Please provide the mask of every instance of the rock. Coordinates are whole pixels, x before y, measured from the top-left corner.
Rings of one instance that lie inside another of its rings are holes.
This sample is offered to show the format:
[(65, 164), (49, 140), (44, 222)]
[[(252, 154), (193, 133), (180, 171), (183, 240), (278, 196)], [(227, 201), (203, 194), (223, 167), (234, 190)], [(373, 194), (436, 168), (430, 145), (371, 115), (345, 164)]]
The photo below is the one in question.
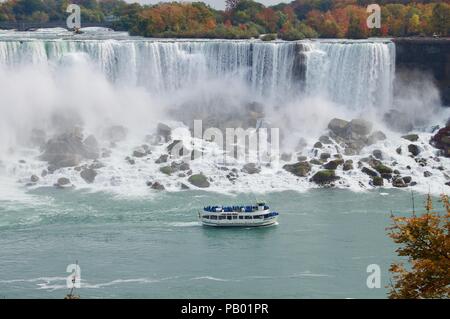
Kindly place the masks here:
[(320, 155), (320, 159), (322, 160), (326, 160), (330, 158), (332, 156), (328, 153), (321, 153)]
[(406, 176), (402, 178), (405, 183), (408, 184), (411, 182), (412, 178), (411, 176)]
[(172, 143), (167, 146), (167, 151), (168, 151), (170, 155), (178, 157), (179, 156), (185, 156), (191, 153), (184, 146), (182, 141), (180, 140), (174, 140)]
[(207, 177), (202, 174), (194, 174), (188, 178), (188, 182), (197, 187), (202, 188), (206, 188), (210, 186), (210, 182), (209, 184)]
[(421, 151), (419, 147), (417, 145), (413, 144), (409, 144), (408, 146), (408, 150), (413, 156), (417, 156)]
[(113, 125), (105, 130), (103, 133), (104, 137), (109, 141), (113, 143), (115, 143), (123, 141), (127, 138), (128, 132), (128, 130), (124, 127), (120, 125)]
[(309, 162), (310, 164), (317, 165), (321, 165), (323, 164), (320, 160), (313, 158), (315, 159), (311, 159)]
[(392, 174), (388, 173), (381, 173), (381, 175), (380, 173), (381, 177), (385, 179), (390, 180), (392, 179)]
[(157, 164), (166, 163), (168, 159), (169, 155), (167, 154), (163, 154), (154, 162)]
[(407, 185), (402, 178), (396, 177), (398, 178), (396, 178), (392, 181), (392, 185), (395, 187), (401, 188), (406, 187), (407, 187)]
[(410, 134), (402, 136), (402, 138), (412, 142), (416, 142), (418, 140), (419, 136), (416, 134)]
[(359, 135), (367, 135), (371, 132), (372, 128), (372, 123), (363, 119), (352, 119), (350, 123), (350, 128), (352, 133), (355, 133)]
[(400, 155), (402, 154), (402, 150), (400, 145), (396, 150), (396, 153)]
[(322, 143), (318, 141), (319, 142), (317, 142), (312, 146), (315, 148), (322, 148), (323, 147)]
[(446, 186), (450, 186), (450, 182), (446, 182), (445, 184)]
[(143, 148), (139, 148), (133, 151), (133, 156), (139, 158), (143, 157), (147, 155), (147, 153)]
[(370, 145), (374, 144), (378, 142), (386, 139), (387, 138), (385, 134), (381, 131), (376, 131), (369, 135), (367, 144)]
[(181, 188), (182, 190), (186, 190), (190, 189), (190, 187), (183, 183), (181, 183)]
[(94, 149), (83, 142), (82, 137), (79, 132), (73, 131), (75, 132), (61, 134), (51, 139), (45, 144), (43, 153), (40, 157), (40, 159), (48, 162), (52, 168), (53, 171), (60, 168), (67, 167), (71, 167), (79, 165), (80, 161), (84, 159), (97, 159), (99, 156), (98, 149)]
[(126, 157), (125, 159), (130, 165), (134, 165), (135, 164), (135, 160), (129, 157)]
[(37, 175), (33, 175), (30, 177), (30, 181), (33, 183), (37, 183), (39, 181), (39, 177)]
[(311, 170), (311, 164), (305, 161), (301, 162), (300, 162), (293, 164), (288, 164), (283, 166), (283, 169), (295, 175), (300, 177), (304, 177), (308, 175)]
[(170, 166), (163, 166), (165, 167), (161, 167), (160, 170), (163, 173), (167, 175), (171, 175), (174, 171), (174, 169)]
[(353, 170), (353, 161), (351, 160), (346, 160), (343, 165), (343, 170), (346, 171)]
[(89, 166), (90, 169), (100, 169), (106, 166), (101, 162), (97, 160), (93, 160), (95, 161), (90, 165)]
[(373, 166), (373, 167), (378, 173), (383, 174), (392, 174), (393, 172), (393, 170), (389, 167), (383, 164), (379, 163), (379, 164)]
[(440, 149), (442, 155), (446, 157), (450, 157), (450, 124), (448, 121), (446, 126), (447, 127), (445, 127), (441, 129), (431, 138), (430, 143), (430, 144), (436, 148)]
[(361, 171), (366, 174), (372, 177), (378, 176), (377, 172), (366, 167), (363, 167)]
[(373, 186), (383, 186), (384, 184), (383, 178), (378, 176), (374, 176), (372, 179), (372, 182)]
[(345, 162), (342, 160), (336, 159), (338, 160), (332, 160), (327, 163), (323, 166), (326, 169), (331, 170), (335, 170), (338, 166), (343, 164)]
[(80, 175), (86, 183), (90, 184), (94, 182), (96, 175), (97, 177), (97, 172), (93, 169), (89, 168), (81, 171)]
[(424, 171), (423, 175), (425, 176), (423, 177), (429, 177), (433, 175), (432, 173), (428, 171)]
[(259, 167), (254, 163), (249, 163), (245, 164), (241, 170), (241, 171), (246, 173), (248, 174), (252, 174), (259, 173), (261, 171), (260, 167)]
[(372, 153), (374, 157), (380, 160), (383, 158), (381, 150), (376, 149), (376, 151), (375, 149)]
[(335, 118), (331, 120), (328, 125), (328, 129), (338, 136), (346, 136), (347, 132), (347, 127), (348, 129), (349, 122), (341, 119)]
[(162, 184), (158, 182), (154, 182), (153, 184), (152, 182), (151, 188), (155, 190), (165, 190), (165, 188)]
[(58, 179), (56, 184), (55, 185), (55, 186), (60, 187), (62, 188), (67, 187), (71, 185), (70, 179), (63, 177), (62, 177)]
[(329, 137), (325, 135), (323, 135), (319, 137), (319, 142), (321, 142), (323, 144), (331, 144), (333, 143)]
[(190, 170), (190, 168), (189, 164), (183, 161), (179, 162), (175, 162), (175, 161), (171, 163), (170, 167), (172, 168), (173, 172), (178, 171), (186, 171)]
[(48, 175), (48, 171), (45, 169), (43, 169), (41, 173), (41, 177), (43, 177), (43, 178), (47, 176)]
[(162, 138), (164, 142), (168, 142), (171, 138), (171, 128), (167, 125), (163, 123), (158, 123), (157, 128), (157, 135), (161, 137), (163, 137)]
[(336, 176), (334, 170), (321, 170), (316, 173), (315, 173), (311, 179), (311, 181), (312, 181), (318, 184), (322, 185), (331, 183), (339, 179), (341, 177)]

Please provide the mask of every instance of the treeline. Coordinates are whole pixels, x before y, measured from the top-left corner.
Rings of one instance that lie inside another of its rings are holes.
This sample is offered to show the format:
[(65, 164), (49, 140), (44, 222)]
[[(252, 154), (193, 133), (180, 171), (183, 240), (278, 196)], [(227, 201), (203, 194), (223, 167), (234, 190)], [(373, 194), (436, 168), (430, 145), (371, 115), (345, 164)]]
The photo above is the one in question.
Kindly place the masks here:
[[(80, 4), (82, 22), (94, 22), (113, 21), (115, 28), (128, 31), (132, 34), (150, 37), (234, 38), (247, 38), (265, 35), (262, 39), (269, 40), (277, 37), (288, 40), (319, 37), (326, 38), (364, 38), (372, 36), (390, 36), (394, 37), (417, 36), (450, 36), (450, 1), (428, 1), (382, 0), (376, 1), (381, 7), (381, 28), (368, 29), (366, 22), (368, 14), (365, 7), (374, 0), (297, 0), (287, 4), (281, 3), (274, 6), (267, 7), (260, 3), (250, 0), (225, 0), (228, 8), (224, 11), (216, 10), (201, 2), (183, 3), (169, 2), (152, 5), (129, 4), (121, 0), (71, 0), (70, 3)], [(70, 0), (8, 0), (0, 4), (0, 22), (30, 21), (35, 22), (62, 21), (68, 16), (65, 12)]]

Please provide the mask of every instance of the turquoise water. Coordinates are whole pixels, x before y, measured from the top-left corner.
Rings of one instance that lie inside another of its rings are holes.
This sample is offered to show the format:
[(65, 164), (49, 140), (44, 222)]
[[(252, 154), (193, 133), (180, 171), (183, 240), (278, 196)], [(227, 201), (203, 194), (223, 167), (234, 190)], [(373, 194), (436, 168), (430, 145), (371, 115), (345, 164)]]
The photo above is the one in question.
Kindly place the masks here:
[[(279, 225), (263, 228), (222, 229), (202, 227), (197, 222), (197, 209), (210, 204), (226, 204), (254, 202), (254, 194), (233, 196), (193, 191), (153, 194), (144, 199), (121, 198), (110, 194), (48, 188), (33, 190), (33, 201), (26, 203), (0, 201), (0, 298), (62, 298), (66, 293), (66, 267), (77, 260), (81, 268), (82, 287), (77, 292), (84, 298), (384, 298), (389, 277), (388, 270), (389, 264), (396, 259), (395, 246), (386, 235), (386, 228), (389, 224), (390, 210), (408, 212), (411, 208), (410, 194), (402, 191), (388, 190), (364, 193), (327, 189), (312, 190), (305, 193), (283, 192), (266, 194), (264, 198), (271, 207), (280, 212)], [(366, 266), (377, 263), (381, 268), (382, 289), (369, 289), (366, 285)], [(417, 196), (416, 206), (420, 205), (424, 198)]]

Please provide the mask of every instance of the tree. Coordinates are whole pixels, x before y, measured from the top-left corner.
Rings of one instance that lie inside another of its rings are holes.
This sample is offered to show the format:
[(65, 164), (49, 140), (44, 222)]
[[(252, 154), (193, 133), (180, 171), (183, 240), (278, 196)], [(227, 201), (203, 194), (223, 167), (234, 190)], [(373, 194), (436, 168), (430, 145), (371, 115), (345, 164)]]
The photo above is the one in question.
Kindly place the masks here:
[(396, 250), (399, 256), (406, 257), (411, 264), (408, 269), (401, 263), (393, 263), (390, 268), (395, 283), (391, 284), (389, 295), (390, 299), (429, 298), (450, 298), (450, 207), (448, 195), (441, 195), (441, 200), (445, 209), (445, 214), (440, 214), (433, 212), (431, 197), (427, 196), (426, 213), (420, 216), (404, 217), (392, 217), (394, 225), (389, 228), (389, 235), (394, 242), (402, 246)]
[(227, 0), (225, 1), (226, 3), (226, 10), (229, 11), (229, 12), (235, 10), (238, 5), (240, 1), (241, 0)]
[(439, 3), (437, 4), (436, 4), (432, 12), (432, 20), (434, 32), (442, 36), (445, 36), (450, 35), (450, 5), (449, 5), (445, 3)]

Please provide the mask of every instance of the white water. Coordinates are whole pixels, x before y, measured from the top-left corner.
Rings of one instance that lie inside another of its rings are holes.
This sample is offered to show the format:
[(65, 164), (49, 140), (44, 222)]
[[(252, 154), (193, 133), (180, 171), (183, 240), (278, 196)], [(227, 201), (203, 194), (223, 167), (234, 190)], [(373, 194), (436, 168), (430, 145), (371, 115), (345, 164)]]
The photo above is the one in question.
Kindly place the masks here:
[[(86, 134), (93, 133), (99, 138), (103, 129), (113, 124), (122, 124), (130, 130), (129, 139), (112, 150), (112, 156), (101, 161), (107, 166), (101, 169), (93, 185), (86, 185), (77, 172), (71, 169), (63, 169), (41, 180), (38, 185), (52, 185), (60, 176), (68, 176), (77, 187), (112, 190), (123, 194), (148, 195), (147, 180), (159, 180), (170, 190), (178, 190), (183, 179), (162, 174), (154, 161), (164, 151), (165, 145), (153, 148), (153, 155), (136, 161), (136, 165), (131, 166), (123, 160), (137, 146), (142, 144), (145, 134), (153, 134), (157, 121), (171, 119), (179, 120), (182, 114), (215, 114), (219, 120), (225, 116), (239, 113), (246, 102), (255, 101), (264, 102), (267, 122), (284, 130), (286, 148), (294, 147), (302, 136), (309, 144), (303, 154), (311, 156), (310, 147), (324, 131), (329, 120), (333, 117), (349, 119), (362, 115), (379, 123), (379, 116), (393, 106), (393, 91), (395, 50), (392, 43), (384, 40), (362, 41), (304, 41), (299, 51), (296, 43), (280, 42), (265, 43), (255, 40), (224, 41), (220, 40), (153, 40), (129, 37), (122, 33), (110, 33), (95, 29), (82, 36), (72, 36), (63, 29), (33, 33), (0, 32), (0, 148), (4, 174), (24, 182), (33, 174), (39, 175), (46, 164), (35, 159), (40, 151), (24, 148), (33, 128), (45, 129), (50, 135), (61, 126), (76, 124), (83, 125)], [(241, 174), (235, 185), (216, 166), (220, 159), (212, 153), (206, 153), (204, 160), (190, 163), (194, 173), (203, 172), (214, 179), (210, 189), (217, 191), (275, 191), (287, 189), (304, 190), (314, 186), (306, 178), (300, 179), (277, 167), (263, 167), (261, 174), (250, 175)], [(395, 153), (395, 148), (402, 144), (404, 149), (408, 143), (378, 124), (388, 135), (388, 140), (366, 149), (362, 155), (370, 153), (373, 148), (382, 149), (390, 161), (398, 161), (402, 174), (413, 175), (418, 184), (414, 189), (441, 193), (447, 178), (442, 171), (434, 169), (432, 178), (423, 179), (423, 170), (404, 151), (402, 156)], [(337, 173), (343, 178), (339, 186), (359, 190), (368, 189), (368, 177), (357, 170)], [(306, 68), (304, 83), (298, 79), (298, 71), (295, 66), (303, 54)], [(431, 134), (421, 132), (421, 142), (426, 145)], [(434, 150), (428, 146), (422, 156), (433, 156)], [(443, 165), (448, 172), (448, 159), (443, 159), (434, 166)], [(438, 120), (429, 119), (431, 124), (440, 124), (444, 121), (442, 117)], [(329, 152), (336, 153), (336, 145), (330, 145)], [(26, 158), (26, 163), (17, 164), (19, 160)], [(107, 141), (100, 141), (107, 148)], [(235, 163), (239, 170), (242, 163)], [(360, 187), (362, 181), (367, 187)]]

